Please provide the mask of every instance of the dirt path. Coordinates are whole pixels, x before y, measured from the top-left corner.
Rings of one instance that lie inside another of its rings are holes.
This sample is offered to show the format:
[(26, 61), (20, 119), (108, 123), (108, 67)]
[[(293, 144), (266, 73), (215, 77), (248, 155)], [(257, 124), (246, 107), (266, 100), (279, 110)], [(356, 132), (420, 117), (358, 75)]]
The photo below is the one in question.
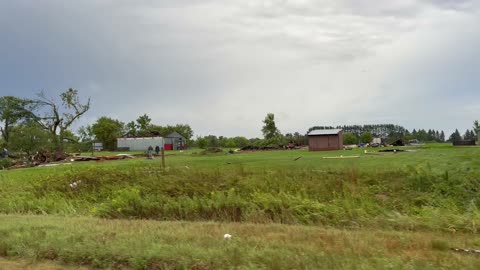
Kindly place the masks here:
[(32, 263), (27, 261), (21, 260), (6, 259), (0, 257), (0, 270), (87, 270), (90, 268), (82, 267), (78, 267), (64, 266), (57, 263), (51, 262), (44, 262)]

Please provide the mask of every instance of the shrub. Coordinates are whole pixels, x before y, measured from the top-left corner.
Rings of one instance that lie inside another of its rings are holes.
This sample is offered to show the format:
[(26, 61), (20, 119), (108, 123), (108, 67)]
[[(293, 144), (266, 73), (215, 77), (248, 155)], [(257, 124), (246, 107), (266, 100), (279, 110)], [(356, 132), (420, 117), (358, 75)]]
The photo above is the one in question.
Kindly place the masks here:
[(10, 167), (14, 165), (13, 159), (12, 161), (10, 158), (0, 158), (0, 169), (5, 169)]

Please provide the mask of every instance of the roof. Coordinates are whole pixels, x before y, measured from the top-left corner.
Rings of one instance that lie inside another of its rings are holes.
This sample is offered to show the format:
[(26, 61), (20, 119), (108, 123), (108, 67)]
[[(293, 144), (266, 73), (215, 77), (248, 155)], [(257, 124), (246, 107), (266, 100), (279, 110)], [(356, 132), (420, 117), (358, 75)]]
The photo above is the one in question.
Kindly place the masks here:
[(181, 138), (186, 139), (184, 136), (175, 131), (166, 136), (166, 138)]
[(325, 129), (321, 130), (313, 130), (306, 135), (310, 136), (314, 136), (329, 135), (335, 135), (339, 134), (342, 130), (343, 129)]

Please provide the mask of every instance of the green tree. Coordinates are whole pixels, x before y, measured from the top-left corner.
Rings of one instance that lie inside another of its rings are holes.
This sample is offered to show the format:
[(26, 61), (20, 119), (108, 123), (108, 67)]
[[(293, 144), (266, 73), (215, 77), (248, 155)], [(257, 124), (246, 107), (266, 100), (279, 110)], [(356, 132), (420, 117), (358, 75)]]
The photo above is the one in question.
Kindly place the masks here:
[(214, 135), (207, 135), (209, 136), (205, 136), (204, 139), (206, 139), (208, 143), (207, 146), (210, 147), (218, 147), (220, 146), (218, 138)]
[(277, 127), (276, 128), (275, 118), (273, 113), (268, 113), (264, 120), (263, 121), (264, 125), (262, 128), (262, 132), (266, 140), (276, 140), (281, 134)]
[(95, 136), (99, 141), (103, 143), (104, 149), (111, 150), (115, 150), (116, 143), (116, 139), (122, 136), (124, 131), (124, 123), (117, 120), (106, 117), (100, 117), (96, 123), (92, 125), (92, 131)]
[(151, 118), (146, 114), (143, 115), (137, 118), (136, 123), (137, 123), (137, 127), (142, 131), (147, 131), (149, 128), (151, 124)]
[(91, 124), (86, 126), (81, 126), (77, 132), (79, 139), (77, 144), (74, 148), (73, 151), (86, 152), (92, 151), (92, 144), (95, 140), (95, 136), (93, 132)]
[(5, 144), (8, 144), (10, 140), (10, 132), (12, 128), (30, 115), (27, 110), (32, 105), (31, 101), (11, 96), (4, 96), (0, 98), (0, 121), (3, 125), (0, 129)]
[(137, 124), (133, 121), (132, 121), (126, 124), (126, 130), (128, 134), (135, 137), (136, 135), (137, 137), (137, 128), (138, 128)]
[(247, 138), (238, 136), (236, 137), (234, 137), (233, 140), (235, 143), (236, 147), (237, 147), (241, 148), (246, 146), (249, 145), (249, 140)]
[(11, 131), (12, 135), (10, 141), (10, 146), (11, 150), (16, 151), (23, 152), (30, 156), (31, 155), (41, 150), (50, 150), (55, 146), (52, 142), (52, 138), (50, 133), (41, 127), (38, 123), (31, 121), (27, 121), (26, 123), (17, 125), (18, 126), (13, 127)]
[(454, 142), (461, 141), (462, 139), (462, 137), (459, 132), (457, 128), (454, 133), (452, 133), (449, 139), (450, 142)]
[(196, 145), (200, 148), (203, 149), (207, 148), (209, 142), (208, 141), (205, 137), (198, 137), (196, 141)]
[(232, 138), (227, 138), (226, 140), (225, 147), (228, 148), (233, 148), (237, 147), (236, 143), (235, 142)]
[(343, 137), (343, 143), (346, 145), (351, 145), (356, 144), (358, 143), (358, 139), (357, 138), (354, 134), (350, 133), (345, 133)]
[(360, 141), (364, 143), (368, 143), (372, 142), (373, 138), (373, 136), (370, 132), (366, 132), (362, 134), (360, 138)]
[(468, 129), (467, 129), (463, 137), (466, 140), (473, 140), (475, 139), (475, 135), (473, 131), (471, 131)]

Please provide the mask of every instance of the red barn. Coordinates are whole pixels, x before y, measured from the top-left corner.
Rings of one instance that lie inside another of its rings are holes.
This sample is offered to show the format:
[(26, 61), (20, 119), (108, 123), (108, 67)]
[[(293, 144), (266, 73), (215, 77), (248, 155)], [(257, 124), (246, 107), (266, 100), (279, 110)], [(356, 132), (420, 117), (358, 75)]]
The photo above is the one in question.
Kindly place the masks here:
[(317, 151), (338, 150), (343, 150), (343, 130), (339, 129), (325, 129), (323, 130), (314, 130), (308, 133), (309, 151)]

